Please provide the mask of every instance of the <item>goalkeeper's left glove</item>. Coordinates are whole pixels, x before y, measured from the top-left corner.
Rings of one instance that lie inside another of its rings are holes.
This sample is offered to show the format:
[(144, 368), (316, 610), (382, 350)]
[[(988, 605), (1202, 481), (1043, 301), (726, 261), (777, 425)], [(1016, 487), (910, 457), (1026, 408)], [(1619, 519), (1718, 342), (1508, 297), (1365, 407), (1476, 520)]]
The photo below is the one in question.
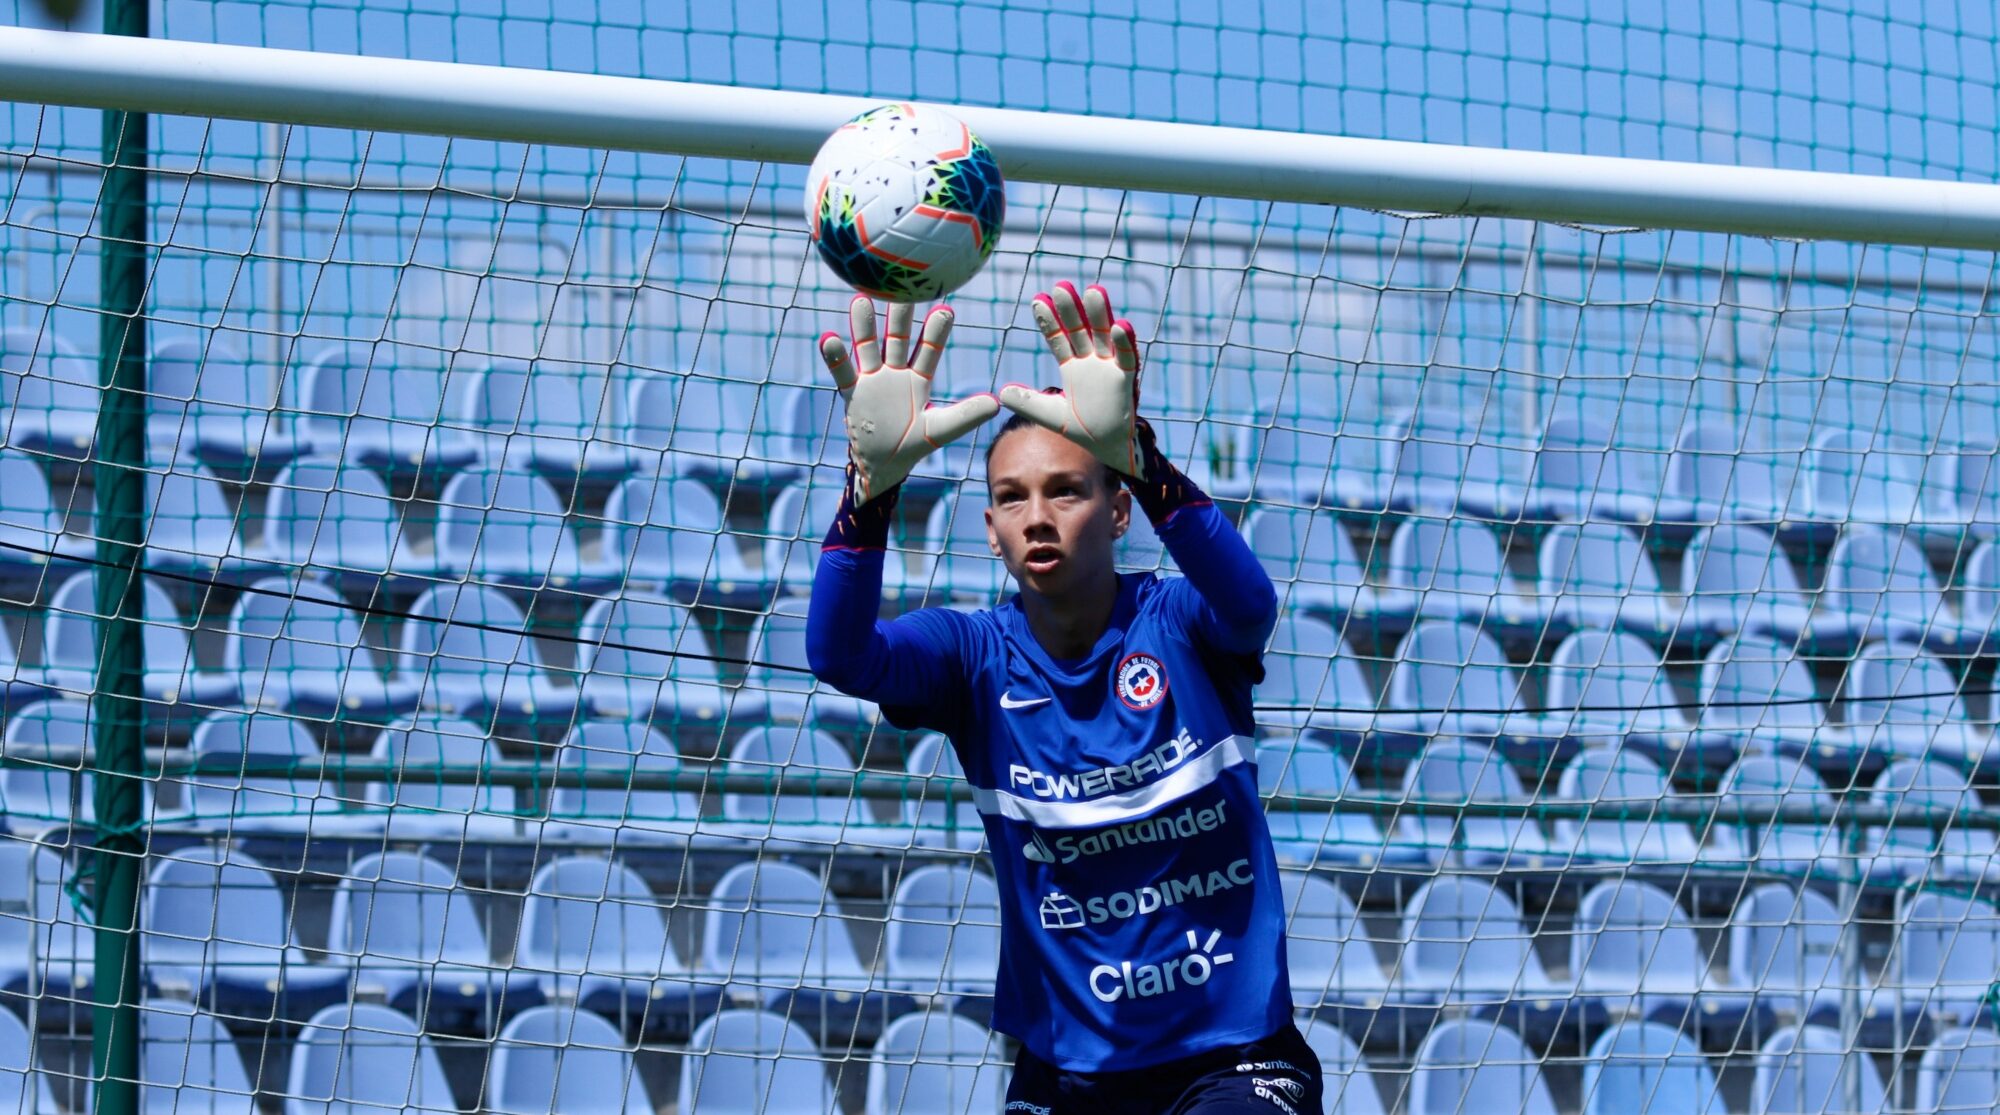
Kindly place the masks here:
[(1102, 462), (1126, 477), (1143, 477), (1147, 463), (1139, 437), (1137, 409), (1141, 369), (1134, 329), (1128, 321), (1114, 319), (1108, 292), (1093, 284), (1080, 297), (1072, 284), (1063, 281), (1053, 294), (1039, 293), (1033, 299), (1033, 316), (1060, 368), (1063, 391), (1044, 393), (1016, 383), (1001, 388), (1000, 403), (1083, 446)]

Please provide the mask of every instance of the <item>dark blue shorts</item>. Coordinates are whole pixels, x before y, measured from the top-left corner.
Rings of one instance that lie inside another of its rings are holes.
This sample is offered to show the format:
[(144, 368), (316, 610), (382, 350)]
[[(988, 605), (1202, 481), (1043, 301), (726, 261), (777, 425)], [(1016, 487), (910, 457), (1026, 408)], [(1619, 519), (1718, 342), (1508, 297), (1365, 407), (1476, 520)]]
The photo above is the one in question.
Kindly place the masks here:
[(1020, 1049), (1007, 1093), (1006, 1115), (1235, 1115), (1321, 1115), (1322, 1083), (1319, 1061), (1295, 1026), (1288, 1022), (1279, 1032), (1257, 1042), (1215, 1050), (1179, 1061), (1122, 1072), (1077, 1073), (1060, 1070)]

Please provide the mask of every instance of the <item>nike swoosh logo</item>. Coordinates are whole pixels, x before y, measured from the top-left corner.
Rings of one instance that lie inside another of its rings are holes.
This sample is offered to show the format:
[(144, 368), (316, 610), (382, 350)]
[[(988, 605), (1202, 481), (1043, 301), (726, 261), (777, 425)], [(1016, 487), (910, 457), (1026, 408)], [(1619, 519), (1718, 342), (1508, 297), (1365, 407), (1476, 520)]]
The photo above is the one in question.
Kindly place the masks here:
[(1048, 703), (1053, 699), (1049, 697), (1035, 699), (1017, 700), (1012, 698), (1010, 692), (1003, 692), (999, 702), (1001, 707), (1006, 710), (1015, 710), (1033, 707)]

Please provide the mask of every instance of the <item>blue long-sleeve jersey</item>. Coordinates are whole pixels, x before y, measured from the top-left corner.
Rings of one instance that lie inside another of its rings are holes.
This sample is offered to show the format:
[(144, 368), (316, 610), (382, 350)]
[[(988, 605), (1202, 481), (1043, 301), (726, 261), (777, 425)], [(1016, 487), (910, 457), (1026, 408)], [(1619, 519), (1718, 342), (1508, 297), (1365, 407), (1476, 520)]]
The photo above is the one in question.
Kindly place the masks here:
[(1033, 636), (1017, 597), (990, 611), (925, 610), (878, 621), (883, 554), (875, 527), (838, 526), (820, 560), (812, 595), (807, 649), (822, 681), (879, 704), (892, 724), (942, 731), (956, 749), (985, 825), (1001, 899), (1001, 954), (993, 1025), (1051, 1064), (1080, 1073), (1142, 1068), (1274, 1034), (1290, 1017), (1281, 889), (1257, 789), (1251, 695), (1275, 618), (1276, 596), (1267, 577), (1232, 525), (1190, 484), (1188, 499), (1141, 501), (1185, 577), (1121, 574), (1110, 623), (1088, 655), (1077, 661), (1054, 661)]

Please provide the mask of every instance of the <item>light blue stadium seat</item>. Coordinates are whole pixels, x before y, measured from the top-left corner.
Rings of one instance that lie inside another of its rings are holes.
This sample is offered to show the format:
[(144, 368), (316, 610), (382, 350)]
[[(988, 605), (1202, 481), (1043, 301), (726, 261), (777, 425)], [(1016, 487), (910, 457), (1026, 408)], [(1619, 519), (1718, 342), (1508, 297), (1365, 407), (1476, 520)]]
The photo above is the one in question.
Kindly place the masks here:
[(452, 377), (469, 378), (465, 372), (445, 373), (434, 368), (401, 366), (398, 349), (384, 344), (372, 350), (363, 346), (340, 346), (319, 355), (302, 372), (300, 432), (316, 454), (335, 457), (393, 475), (439, 474), (468, 466), (479, 456), (476, 441), (451, 414), (446, 398)]
[(237, 676), (247, 706), (315, 718), (349, 717), (378, 720), (410, 713), (418, 706), (422, 693), (412, 685), (386, 676), (364, 637), (360, 619), (327, 584), (312, 578), (267, 577), (248, 586), (233, 608), (225, 656), (226, 669)]
[(763, 701), (756, 693), (724, 691), (708, 643), (690, 608), (656, 595), (629, 592), (620, 597), (600, 600), (587, 609), (579, 629), (583, 701), (590, 715), (600, 718), (642, 720), (670, 733), (699, 729), (719, 731), (730, 712), (743, 722), (756, 723), (763, 711)]
[(1684, 552), (1681, 588), (1688, 595), (1681, 622), (1689, 634), (1709, 641), (1738, 633), (1773, 637), (1789, 645), (1804, 645), (1818, 653), (1847, 654), (1862, 642), (1867, 625), (1842, 612), (1816, 609), (1805, 593), (1779, 541), (1761, 527), (1731, 524), (1714, 527), (1695, 536)]
[(1551, 628), (1560, 631), (1619, 630), (1661, 647), (1693, 641), (1694, 631), (1683, 631), (1680, 605), (1665, 595), (1656, 569), (1640, 537), (1627, 527), (1608, 523), (1561, 524), (1545, 532), (1538, 550), (1539, 592), (1546, 607)]
[(1795, 655), (1791, 645), (1767, 637), (1743, 635), (1715, 644), (1704, 658), (1700, 673), (1700, 704), (1692, 714), (1703, 735), (1702, 747), (1711, 747), (1710, 734), (1736, 738), (1740, 750), (1774, 747), (1782, 752), (1804, 754), (1822, 769), (1839, 769), (1853, 764), (1852, 735), (1830, 722), (1807, 665)]
[(1806, 499), (1799, 487), (1800, 454), (1747, 445), (1744, 433), (1730, 422), (1695, 419), (1689, 421), (1680, 432), (1666, 470), (1665, 495), (1688, 502), (1693, 523), (1707, 525), (1736, 522), (1772, 525), (1806, 509)]
[(1300, 728), (1309, 726), (1343, 738), (1360, 739), (1377, 724), (1375, 693), (1336, 630), (1323, 620), (1292, 612), (1281, 613), (1264, 660), (1265, 678), (1255, 689), (1256, 717), (1260, 724)]
[(291, 463), (270, 484), (262, 534), (262, 553), (275, 563), (324, 577), (332, 583), (366, 593), (382, 581), (408, 577), (420, 581), (442, 575), (436, 550), (420, 542), (415, 531), (406, 526), (380, 475), (360, 465), (328, 457), (305, 457)]
[(1354, 1040), (1333, 1024), (1319, 1018), (1299, 1018), (1296, 1022), (1309, 1047), (1317, 1054), (1323, 1078), (1323, 1099), (1322, 1112), (1326, 1115), (1383, 1115), (1381, 1094)]
[(624, 786), (579, 786), (563, 777), (566, 772), (594, 769), (628, 770), (645, 775), (671, 772), (681, 768), (680, 756), (669, 739), (646, 724), (620, 721), (586, 721), (573, 726), (559, 745), (556, 784), (549, 794), (549, 821), (541, 827), (544, 841), (602, 847), (683, 844), (700, 825), (699, 799), (694, 793), (657, 789), (631, 789)]
[[(634, 417), (631, 439), (641, 445), (671, 452), (672, 468), (718, 488), (741, 491), (766, 500), (802, 473), (806, 451), (789, 429), (779, 385), (689, 375), (683, 376), (647, 376), (634, 384), (630, 412)], [(673, 400), (665, 409), (654, 402), (663, 398)]]
[[(1885, 1085), (1869, 1056), (1862, 1052), (1846, 1052), (1848, 1046), (1837, 1029), (1819, 1024), (1784, 1028), (1772, 1034), (1757, 1053), (1749, 1105), (1750, 1115), (1875, 1115), (1886, 1110)], [(1850, 1064), (1861, 1096), (1858, 1109), (1848, 1099), (1842, 1062)]]
[(1527, 746), (1562, 731), (1568, 725), (1549, 722), (1523, 709), (1520, 680), (1495, 638), (1468, 623), (1423, 620), (1413, 627), (1398, 649), (1398, 657), (1391, 670), (1380, 722), (1387, 728), (1417, 735), (1459, 735), (1478, 738), (1501, 737), (1506, 744)]
[(256, 1091), (233, 1039), (218, 1018), (188, 1004), (164, 999), (148, 999), (140, 1007), (141, 1051), (141, 1111), (146, 1115), (256, 1115)]
[[(212, 707), (236, 701), (239, 690), (235, 676), (198, 669), (189, 638), (195, 624), (181, 618), (171, 598), (157, 578), (142, 578), (143, 694), (148, 701), (166, 705), (187, 704)], [(50, 687), (82, 694), (95, 691), (98, 656), (95, 571), (83, 571), (63, 583), (49, 599), (43, 632), (43, 675)], [(47, 690), (17, 673), (7, 686), (9, 701), (19, 700), (27, 692)]]
[[(318, 826), (340, 827), (340, 785), (316, 742), (297, 719), (270, 714), (224, 711), (211, 714), (196, 725), (188, 745), (198, 769), (181, 783), (180, 816), (201, 826), (224, 831), (306, 833)], [(297, 776), (246, 776), (241, 773), (245, 762), (293, 760), (303, 768)], [(359, 796), (358, 785), (347, 792)]]
[(371, 815), (363, 823), (396, 839), (424, 839), (454, 842), (511, 836), (518, 830), (516, 788), (488, 783), (445, 782), (429, 772), (440, 766), (485, 768), (502, 760), (497, 749), (479, 726), (463, 719), (427, 716), (385, 727), (376, 737), (369, 754), (370, 761), (392, 764), (400, 776), (396, 781), (370, 782), (363, 793)]
[(2000, 534), (2000, 467), (1996, 467), (1996, 460), (2000, 460), (2000, 447), (1990, 446), (1963, 450), (1951, 456), (1952, 503), (1969, 533), (1980, 539), (1991, 539)]
[(239, 513), (231, 508), (220, 481), (205, 467), (187, 459), (153, 466), (144, 473), (146, 568), (197, 578), (246, 583), (276, 571), (276, 563), (239, 528)]
[(692, 479), (664, 474), (643, 474), (623, 481), (611, 493), (604, 508), (604, 563), (596, 572), (600, 579), (666, 594), (679, 600), (709, 604), (748, 606), (769, 598), (763, 574), (749, 567), (734, 535), (728, 533), (720, 502), (707, 487)]
[(903, 803), (903, 822), (915, 831), (914, 840), (919, 847), (952, 847), (967, 851), (983, 850), (986, 842), (984, 825), (963, 781), (965, 776), (954, 749), (942, 735), (929, 732), (911, 745), (905, 764), (906, 772), (914, 777), (958, 779), (957, 789), (962, 795), (955, 804), (945, 801), (943, 786), (934, 781), (928, 790), (913, 789)]
[[(73, 490), (58, 504), (43, 471), (27, 453), (10, 447), (0, 447), (0, 580), (11, 597), (36, 595), (53, 570), (64, 570), (95, 556), (95, 543), (86, 535), (93, 505), (89, 493)], [(65, 533), (65, 520), (72, 508), (80, 513), (86, 529), (80, 534)]]
[[(1996, 637), (2000, 637), (2000, 541), (1988, 540), (1978, 545), (1965, 560), (1956, 577), (1957, 586), (1960, 590), (1960, 613), (1965, 626), (1986, 632), (1986, 639), (1981, 648), (1982, 653), (1994, 654)], [(1996, 473), (1996, 480), (2000, 480), (2000, 473)], [(0, 469), (7, 467), (0, 462)]]
[(984, 871), (964, 864), (931, 865), (914, 868), (898, 882), (891, 898), (883, 948), (884, 988), (933, 1000), (989, 999), (993, 995), (1001, 945), (999, 892), (993, 877)]
[[(1742, 1029), (1744, 1017), (1759, 1007), (1752, 994), (1711, 976), (1708, 958), (1689, 919), (1669, 893), (1649, 883), (1629, 878), (1602, 882), (1588, 889), (1579, 901), (1569, 946), (1569, 968), (1580, 994), (1597, 1000), (1615, 1013), (1680, 1025), (1698, 1024), (1731, 1039)], [(1757, 1013), (1768, 1025), (1769, 1009)]]
[(796, 598), (779, 599), (757, 620), (749, 641), (751, 665), (746, 670), (744, 688), (764, 696), (770, 719), (801, 723), (814, 722), (833, 730), (866, 732), (880, 720), (880, 710), (874, 703), (850, 696), (819, 682), (811, 671), (807, 652), (807, 601)]
[(13, 842), (25, 855), (8, 857), (7, 866), (22, 871), (21, 886), (27, 909), (9, 917), (22, 919), (17, 928), (9, 925), (8, 946), (20, 952), (7, 958), (4, 989), (9, 995), (39, 995), (38, 1013), (52, 1024), (59, 1024), (65, 1016), (79, 1021), (94, 1008), (95, 932), (90, 920), (94, 912), (84, 900), (88, 880), (81, 868), (65, 859), (57, 848)]
[(1913, 529), (1957, 532), (1956, 477), (1940, 477), (1934, 485), (1927, 476), (1930, 455), (1919, 442), (1866, 429), (1824, 429), (1817, 433), (1803, 459), (1800, 482), (1805, 491), (1809, 524), (1794, 524), (1822, 541), (1849, 524), (1885, 525), (1898, 533)]
[(1668, 531), (1681, 530), (1694, 520), (1695, 512), (1687, 499), (1664, 495), (1666, 455), (1644, 453), (1618, 445), (1610, 430), (1583, 418), (1552, 417), (1543, 428), (1527, 501), (1536, 516), (1568, 521), (1641, 524), (1659, 524)]
[(1622, 743), (1644, 752), (1669, 768), (1680, 766), (1684, 756), (1694, 763), (1727, 762), (1736, 752), (1734, 739), (1696, 736), (1694, 725), (1669, 677), (1661, 652), (1633, 635), (1592, 626), (1572, 633), (1555, 648), (1547, 674), (1544, 714), (1551, 729), (1591, 742)]
[(534, 590), (564, 589), (587, 593), (608, 586), (600, 568), (587, 567), (567, 518), (570, 510), (547, 480), (518, 466), (493, 458), (455, 474), (442, 490), (436, 538), (437, 560), (442, 571), (484, 583)]
[(1673, 1027), (1654, 1022), (1627, 1021), (1597, 1037), (1586, 1054), (1582, 1069), (1583, 1115), (1724, 1115), (1728, 1111), (1716, 1078), (1696, 1044)]
[(848, 917), (820, 879), (795, 864), (767, 859), (737, 865), (723, 875), (707, 898), (698, 975), (727, 983), (732, 1000), (756, 999), (780, 1015), (808, 1022), (817, 1031), (842, 1035), (879, 1033), (887, 1001), (857, 950)]
[(163, 994), (192, 998), (198, 1005), (218, 1013), (243, 1017), (303, 1021), (321, 1008), (347, 999), (349, 974), (344, 966), (309, 964), (297, 942), (278, 883), (260, 862), (242, 852), (195, 847), (175, 851), (155, 861), (144, 887), (144, 960), (147, 982)]
[(347, 868), (332, 896), (329, 949), (332, 962), (353, 965), (355, 995), (370, 1001), (382, 1001), (420, 1021), (431, 1031), (467, 1028), (489, 1034), (500, 1018), (542, 1001), (540, 985), (530, 974), (495, 962), (478, 910), (450, 868), (427, 856), (408, 851), (366, 855)]
[[(1830, 899), (1811, 888), (1797, 889), (1785, 883), (1764, 883), (1749, 889), (1740, 900), (1729, 924), (1728, 980), (1734, 990), (1755, 994), (1760, 1007), (1812, 1023), (1837, 1026), (1845, 987), (1839, 943), (1851, 914), (1844, 916)], [(1852, 991), (1860, 1000), (1861, 1025), (1878, 1030), (1889, 1025), (1901, 1007), (1894, 993), (1878, 990), (1864, 978), (1864, 985)]]
[(1889, 764), (1878, 777), (1870, 795), (1873, 804), (1910, 816), (1906, 823), (1869, 832), (1870, 871), (1883, 880), (1958, 879), (1975, 883), (1995, 871), (1994, 858), (2000, 851), (2000, 834), (1954, 822), (1934, 831), (1917, 820), (1923, 813), (1945, 814), (1953, 819), (1977, 817), (1986, 811), (1963, 771), (1942, 762), (1902, 758)]
[(871, 1054), (865, 1088), (864, 1115), (955, 1115), (959, 1112), (1000, 1110), (1008, 1069), (999, 1039), (977, 1023), (957, 1014), (929, 1012), (906, 1015), (887, 1026)]
[[(783, 594), (808, 596), (826, 533), (838, 509), (845, 480), (842, 473), (829, 468), (815, 468), (804, 478), (780, 491), (770, 504), (763, 561), (765, 578)], [(883, 557), (883, 589), (884, 598), (895, 599), (913, 591), (920, 595), (925, 586), (922, 582), (913, 585), (907, 567), (908, 552), (892, 544)]]
[(631, 867), (598, 855), (584, 854), (555, 859), (534, 872), (523, 907), (516, 965), (532, 973), (550, 999), (574, 1003), (647, 1035), (678, 1039), (722, 1005), (723, 991), (718, 983), (698, 983), (669, 936), (667, 920), (672, 904), (663, 904)]
[(1548, 976), (1534, 951), (1532, 930), (1523, 923), (1514, 901), (1485, 880), (1468, 876), (1442, 876), (1419, 888), (1404, 912), (1401, 925), (1402, 955), (1391, 994), (1395, 1000), (1466, 1007), (1480, 1014), (1502, 1014), (1527, 1033), (1550, 1034), (1566, 1020), (1573, 1026), (1581, 1022), (1589, 1000), (1571, 1000), (1575, 990)]
[(1818, 600), (1821, 612), (1844, 615), (1847, 624), (1863, 638), (1885, 638), (1918, 643), (1940, 654), (1977, 654), (1986, 637), (1986, 624), (1963, 622), (1957, 609), (1946, 603), (1920, 545), (1906, 534), (1892, 534), (1876, 526), (1848, 525), (1827, 557), (1826, 585)]
[(1368, 1017), (1388, 996), (1391, 980), (1380, 964), (1353, 902), (1333, 880), (1303, 872), (1283, 871), (1280, 876), (1286, 926), (1286, 952), (1292, 1000), (1297, 1010), (1310, 1014), (1322, 1012), (1347, 1024), (1342, 1028), (1366, 1033), (1367, 1023), (1354, 1023), (1352, 1016)]
[(494, 365), (474, 375), (465, 403), (465, 423), (484, 435), (483, 455), (492, 460), (507, 459), (564, 487), (586, 482), (611, 483), (636, 471), (644, 457), (626, 442), (625, 432), (617, 418), (616, 381), (601, 369), (543, 361), (531, 367), (515, 364)]
[(1669, 775), (1642, 750), (1612, 744), (1586, 746), (1564, 767), (1556, 788), (1556, 800), (1591, 805), (1592, 815), (1586, 819), (1556, 818), (1551, 848), (1555, 854), (1576, 856), (1588, 861), (1633, 865), (1635, 869), (1660, 868), (1681, 869), (1698, 859), (1701, 842), (1687, 823), (1655, 818), (1656, 807), (1674, 797)]
[(1400, 442), (1388, 449), (1388, 459), (1394, 462), (1388, 506), (1392, 511), (1443, 518), (1460, 516), (1503, 522), (1520, 521), (1528, 507), (1526, 482), (1532, 468), (1533, 453), (1496, 444), (1492, 432), (1479, 429), (1479, 416), (1458, 414), (1427, 405), (1409, 412)]
[[(642, 372), (631, 377), (625, 386), (624, 423), (616, 438), (624, 444), (634, 461), (634, 474), (695, 477), (705, 465), (711, 474), (725, 463), (712, 452), (722, 434), (720, 426), (711, 425), (707, 430), (693, 430), (683, 436), (679, 428), (682, 385), (696, 382), (690, 377)], [(702, 440), (711, 451), (707, 457), (694, 457), (675, 451), (677, 442)]]
[(2000, 1034), (1989, 1027), (1948, 1030), (1932, 1039), (1922, 1055), (1917, 1068), (1913, 1111), (1923, 1115), (2000, 1110)]
[[(57, 1106), (46, 1074), (42, 1070), (34, 1036), (12, 1012), (0, 1011), (0, 1108), (21, 1115), (57, 1115)], [(190, 1102), (189, 1109), (196, 1111), (206, 1110), (194, 1102)], [(218, 1109), (212, 1115), (222, 1115), (226, 1109)], [(199, 1096), (188, 1096), (190, 1101), (198, 1101)]]
[[(1401, 805), (1396, 812), (1396, 841), (1406, 847), (1421, 847), (1434, 859), (1452, 858), (1467, 866), (1545, 867), (1561, 851), (1551, 845), (1531, 816), (1459, 816), (1450, 804), (1429, 808), (1416, 804)], [(1475, 801), (1524, 802), (1529, 798), (1518, 777), (1499, 752), (1480, 741), (1441, 736), (1429, 744), (1405, 770), (1402, 789), (1405, 802), (1460, 803)]]
[(300, 1033), (292, 1055), (284, 1105), (285, 1115), (379, 1115), (384, 1112), (399, 1112), (403, 1115), (455, 1115), (459, 1108), (451, 1093), (437, 1048), (409, 1017), (380, 1004), (331, 1005), (314, 1015)]
[(868, 801), (854, 794), (852, 780), (859, 767), (852, 753), (839, 740), (804, 723), (753, 727), (731, 745), (727, 762), (729, 774), (768, 775), (774, 779), (775, 791), (754, 793), (733, 792), (723, 794), (724, 831), (749, 839), (787, 841), (808, 845), (857, 845), (904, 849), (913, 845), (913, 834), (899, 822), (885, 823), (873, 818)]
[[(1341, 436), (1342, 422), (1324, 411), (1326, 401), (1302, 395), (1292, 407), (1279, 402), (1277, 414), (1246, 416), (1250, 427), (1244, 431), (1249, 448), (1241, 464), (1242, 476), (1228, 478), (1210, 490), (1218, 498), (1253, 498), (1261, 504), (1308, 508), (1331, 504), (1360, 513), (1386, 510), (1387, 478), (1380, 463), (1381, 443), (1371, 441), (1357, 447), (1346, 443), (1360, 439)], [(1335, 485), (1347, 477), (1347, 487), (1336, 495)]]
[(680, 1082), (677, 1111), (716, 1115), (824, 1115), (839, 1108), (822, 1064), (821, 1054), (807, 1029), (771, 1010), (725, 1010), (703, 1023), (689, 1040)]
[(438, 586), (425, 591), (411, 606), (401, 627), (396, 678), (421, 692), (423, 708), (469, 719), (491, 730), (503, 725), (561, 724), (573, 721), (582, 696), (576, 686), (558, 682), (543, 661), (525, 614), (505, 593), (489, 587), (467, 584)]
[[(1841, 841), (1832, 824), (1835, 806), (1824, 781), (1799, 755), (1750, 754), (1739, 759), (1724, 775), (1718, 791), (1722, 807), (1718, 811), (1709, 847), (1704, 850), (1703, 859), (1713, 863), (1757, 864), (1763, 870), (1796, 876), (1834, 867), (1843, 854)], [(1774, 805), (1816, 810), (1826, 821), (1781, 820), (1764, 822), (1740, 813), (1731, 821), (1730, 802), (1760, 810)]]
[(617, 1028), (599, 1015), (568, 1007), (542, 1006), (527, 1010), (508, 1023), (495, 1042), (487, 1074), (487, 1109), (500, 1115), (652, 1115), (655, 1108), (634, 1065), (631, 1047)]
[[(47, 840), (51, 832), (73, 825), (89, 825), (95, 823), (94, 784), (94, 716), (90, 703), (79, 699), (53, 699), (33, 703), (11, 712), (0, 740), (0, 751), (18, 762), (0, 769), (0, 815), (11, 834)], [(155, 820), (152, 778), (140, 778), (141, 816)]]
[(929, 579), (916, 584), (930, 588), (933, 603), (941, 602), (937, 597), (991, 606), (1013, 592), (1016, 585), (999, 558), (992, 554), (987, 538), (983, 500), (948, 494), (933, 505), (927, 521), (925, 548), (936, 553)]
[(1281, 609), (1326, 615), (1337, 631), (1390, 635), (1406, 630), (1415, 612), (1416, 598), (1406, 591), (1367, 585), (1366, 566), (1343, 527), (1332, 511), (1262, 507), (1249, 513), (1241, 527), (1242, 534), (1279, 591)]
[(46, 324), (39, 329), (0, 329), (0, 421), (4, 424), (4, 445), (71, 461), (88, 460), (94, 440), (100, 394), (96, 362), (78, 354)]
[(1327, 801), (1362, 792), (1346, 759), (1321, 740), (1303, 737), (1294, 739), (1275, 738), (1259, 741), (1256, 752), (1260, 795), (1266, 796), (1266, 818), (1280, 863), (1305, 867), (1390, 864), (1431, 864), (1437, 859), (1436, 849), (1412, 848), (1386, 839), (1377, 817), (1371, 812), (1311, 808), (1303, 804), (1267, 799), (1273, 793)]
[(1540, 1060), (1511, 1029), (1489, 1021), (1455, 1018), (1437, 1025), (1426, 1037), (1417, 1052), (1409, 1086), (1408, 1111), (1413, 1115), (1460, 1115), (1472, 1111), (1508, 1112), (1512, 1115), (1555, 1115), (1557, 1109), (1539, 1072)]
[(235, 342), (211, 335), (200, 338), (183, 337), (158, 343), (147, 364), (148, 440), (169, 458), (189, 454), (226, 473), (271, 472), (283, 467), (306, 448), (279, 409), (269, 367), (251, 362)]
[(37, 914), (35, 868), (40, 857), (56, 854), (25, 840), (0, 840), (0, 991), (18, 994), (28, 990), (30, 971), (37, 966), (36, 958), (47, 956), (47, 947), (38, 945), (47, 935), (48, 913)]
[(1508, 574), (1498, 538), (1484, 523), (1464, 518), (1415, 518), (1404, 520), (1390, 541), (1385, 580), (1392, 589), (1412, 597), (1418, 621), (1463, 622), (1507, 645), (1528, 645), (1540, 641), (1547, 619), (1543, 606)]
[(1907, 894), (1900, 905), (1894, 957), (1888, 978), (1904, 998), (1905, 1007), (1968, 1025), (1988, 1017), (1984, 1001), (2000, 968), (2000, 911), (1989, 901), (1956, 893), (1925, 890)]
[(1990, 723), (1974, 723), (1960, 693), (1961, 685), (1948, 664), (1910, 644), (1874, 643), (1864, 647), (1849, 666), (1842, 683), (1845, 719), (1857, 750), (1890, 758), (1934, 759), (1971, 768), (1980, 765), (1993, 741)]
[[(23, 708), (33, 703), (60, 696), (65, 689), (75, 693), (88, 692), (87, 686), (81, 687), (49, 670), (45, 650), (44, 667), (31, 667), (22, 665), (17, 656), (15, 639), (0, 627), (0, 708), (9, 711)], [(51, 613), (45, 620), (45, 624), (54, 619)], [(44, 636), (46, 641), (48, 631), (45, 625)]]

